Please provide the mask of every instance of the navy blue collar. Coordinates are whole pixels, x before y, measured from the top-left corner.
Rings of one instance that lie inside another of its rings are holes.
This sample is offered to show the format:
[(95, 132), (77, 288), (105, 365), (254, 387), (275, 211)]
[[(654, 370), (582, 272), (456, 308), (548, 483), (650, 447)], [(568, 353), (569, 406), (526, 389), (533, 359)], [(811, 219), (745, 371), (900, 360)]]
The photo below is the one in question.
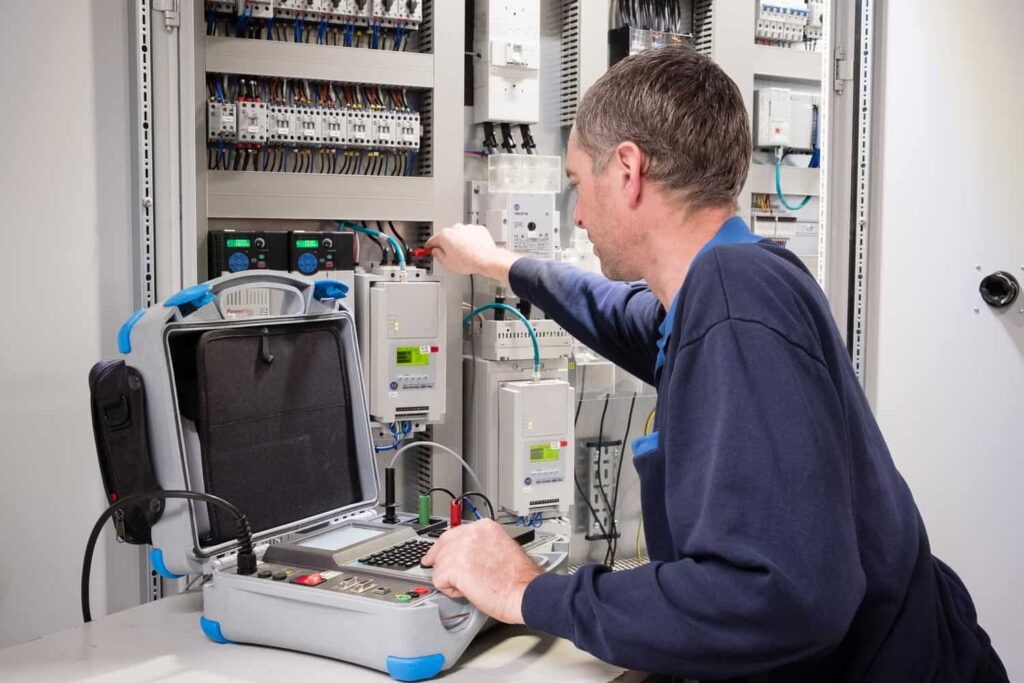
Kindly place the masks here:
[[(711, 240), (706, 243), (697, 254), (690, 266), (691, 270), (698, 259), (707, 252), (717, 246), (731, 244), (757, 243), (762, 239), (751, 232), (743, 219), (738, 216), (733, 216), (724, 223)], [(655, 369), (656, 374), (666, 361), (665, 349), (670, 338), (680, 298), (681, 289), (676, 294), (668, 311), (659, 328), (660, 336), (657, 342), (658, 354)]]

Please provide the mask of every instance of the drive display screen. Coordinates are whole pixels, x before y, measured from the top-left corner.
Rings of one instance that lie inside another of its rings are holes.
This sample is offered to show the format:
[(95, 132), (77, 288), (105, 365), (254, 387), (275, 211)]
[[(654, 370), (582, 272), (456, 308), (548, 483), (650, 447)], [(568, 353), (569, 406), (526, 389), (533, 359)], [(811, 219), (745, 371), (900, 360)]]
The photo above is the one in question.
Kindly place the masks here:
[(400, 347), (396, 349), (396, 365), (401, 366), (425, 366), (429, 365), (430, 355), (422, 351), (420, 347)]
[(549, 444), (535, 444), (530, 447), (530, 462), (536, 462), (558, 460), (560, 457), (560, 449), (551, 447)]
[(295, 544), (301, 547), (332, 551), (336, 551), (379, 536), (386, 532), (380, 530), (354, 526), (348, 526), (303, 540)]
[(252, 245), (250, 239), (235, 238), (233, 239), (228, 239), (226, 242), (227, 247), (232, 248), (248, 248)]
[(319, 245), (319, 241), (315, 239), (306, 239), (304, 240), (297, 240), (295, 243), (296, 248), (303, 249), (316, 249)]

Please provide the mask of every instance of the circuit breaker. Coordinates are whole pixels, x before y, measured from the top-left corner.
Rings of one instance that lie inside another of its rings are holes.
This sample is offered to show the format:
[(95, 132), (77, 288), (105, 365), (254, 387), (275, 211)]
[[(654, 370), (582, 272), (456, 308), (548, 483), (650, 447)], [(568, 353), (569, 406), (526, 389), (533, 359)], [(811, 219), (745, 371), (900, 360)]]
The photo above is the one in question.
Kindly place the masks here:
[(536, 123), (539, 119), (540, 12), (539, 0), (476, 0), (474, 51), (482, 57), (474, 63), (474, 121), (478, 122)]
[(470, 221), (487, 226), (495, 242), (517, 253), (552, 260), (560, 250), (559, 213), (556, 209), (557, 193), (561, 190), (560, 158), (551, 156), (496, 154), (489, 157), (488, 182), (474, 181), (470, 183)]
[(392, 266), (379, 266), (370, 273), (356, 273), (356, 310), (360, 343), (372, 419), (383, 424), (407, 421), (441, 422), (444, 418), (446, 395), (446, 364), (445, 343), (446, 301), (443, 287), (422, 269), (410, 268), (404, 271)]
[(800, 43), (805, 39), (805, 32), (808, 22), (809, 10), (805, 0), (760, 0), (755, 32), (756, 38), (782, 44)]
[(565, 511), (573, 500), (573, 478), (575, 457), (574, 426), (574, 389), (564, 380), (549, 380), (506, 382), (498, 388), (498, 451), (499, 469), (498, 506), (516, 515), (526, 516), (545, 511)]
[(755, 129), (755, 148), (775, 148), (782, 147), (788, 150), (812, 151), (815, 145), (817, 112), (820, 100), (817, 96), (797, 92), (784, 88), (767, 88), (756, 91), (754, 107)]

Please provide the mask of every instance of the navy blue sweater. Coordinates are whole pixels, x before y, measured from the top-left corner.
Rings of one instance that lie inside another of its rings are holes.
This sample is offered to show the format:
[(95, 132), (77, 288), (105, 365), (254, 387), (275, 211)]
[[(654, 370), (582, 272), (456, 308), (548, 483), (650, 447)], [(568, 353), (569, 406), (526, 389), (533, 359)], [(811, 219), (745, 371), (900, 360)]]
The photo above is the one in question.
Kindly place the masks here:
[(931, 555), (925, 529), (909, 489), (897, 471), (858, 381), (822, 291), (794, 254), (768, 242), (715, 246), (695, 260), (679, 296), (663, 367), (655, 372), (659, 326), (667, 314), (647, 286), (613, 282), (562, 264), (522, 258), (511, 267), (511, 288), (601, 355), (658, 388), (655, 436), (635, 453), (650, 563), (638, 569), (615, 572), (590, 564), (572, 576), (544, 575), (529, 583), (522, 607), (527, 626), (566, 638), (604, 660), (628, 668), (692, 678), (761, 681), (971, 681), (981, 660), (995, 658), (966, 588), (950, 569)]

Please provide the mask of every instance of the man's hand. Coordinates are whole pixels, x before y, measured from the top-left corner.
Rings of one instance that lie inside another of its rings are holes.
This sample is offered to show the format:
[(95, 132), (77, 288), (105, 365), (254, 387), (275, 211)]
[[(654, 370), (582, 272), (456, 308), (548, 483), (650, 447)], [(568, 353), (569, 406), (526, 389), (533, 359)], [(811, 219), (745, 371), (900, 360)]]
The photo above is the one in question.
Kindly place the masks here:
[(434, 258), (449, 271), (462, 275), (480, 274), (507, 284), (509, 270), (513, 262), (520, 257), (509, 251), (496, 246), (488, 230), (483, 226), (458, 224), (452, 227), (444, 229), (436, 234), (425, 244), (425, 248), (432, 249)]
[(438, 590), (452, 598), (464, 597), (489, 616), (503, 622), (515, 624), (524, 624), (521, 606), (526, 587), (541, 571), (535, 563), (511, 537), (495, 521), (485, 519), (466, 523), (444, 533), (423, 558), (422, 563), (426, 566), (433, 566), (433, 584)]

